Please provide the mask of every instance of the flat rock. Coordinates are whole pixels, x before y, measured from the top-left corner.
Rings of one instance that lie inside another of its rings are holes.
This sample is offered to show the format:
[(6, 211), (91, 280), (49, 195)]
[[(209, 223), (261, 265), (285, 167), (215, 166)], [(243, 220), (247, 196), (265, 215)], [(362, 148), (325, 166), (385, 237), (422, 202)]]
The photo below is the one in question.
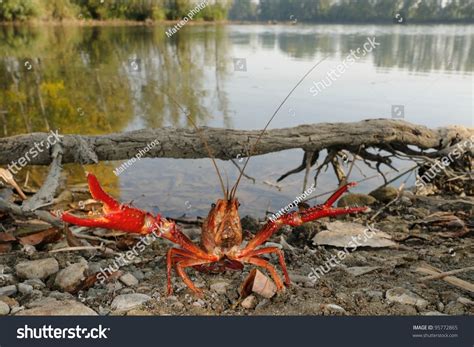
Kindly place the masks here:
[(10, 310), (10, 309), (9, 305), (1, 301), (0, 302), (0, 316), (4, 316), (9, 314)]
[(127, 286), (132, 287), (138, 285), (139, 281), (138, 280), (135, 276), (130, 273), (126, 273), (120, 277), (119, 280), (124, 284)]
[(84, 261), (82, 262), (74, 263), (61, 270), (57, 275), (55, 281), (55, 285), (60, 288), (64, 291), (69, 292), (73, 292), (78, 286), (85, 278), (85, 272), (88, 268), (88, 264)]
[(45, 304), (21, 311), (16, 314), (18, 316), (94, 316), (98, 314), (95, 311), (81, 303), (77, 301), (73, 300), (60, 301), (50, 298), (50, 300), (44, 300)]
[(349, 251), (353, 251), (358, 247), (370, 247), (374, 248), (391, 247), (398, 245), (392, 240), (390, 235), (382, 231), (373, 228), (371, 229), (364, 225), (350, 222), (335, 221), (327, 224), (327, 229), (318, 233), (312, 240), (314, 245), (325, 245), (345, 248)]
[(140, 306), (146, 302), (152, 299), (151, 297), (145, 294), (135, 293), (130, 294), (121, 294), (114, 298), (111, 305), (111, 309), (118, 311), (127, 311), (136, 308)]
[(59, 270), (59, 264), (55, 258), (48, 258), (44, 259), (30, 261), (25, 261), (18, 264), (15, 267), (17, 275), (22, 278), (31, 279), (44, 279), (53, 274), (57, 273)]
[(415, 306), (421, 309), (425, 308), (429, 303), (428, 301), (422, 298), (416, 294), (404, 288), (400, 287), (397, 287), (387, 290), (386, 294), (386, 298), (389, 302)]
[(17, 293), (17, 287), (14, 285), (10, 285), (8, 286), (0, 287), (0, 296), (9, 296), (13, 295)]
[(381, 267), (375, 266), (358, 266), (354, 267), (346, 268), (344, 270), (350, 274), (354, 276), (358, 276), (369, 273), (380, 268)]

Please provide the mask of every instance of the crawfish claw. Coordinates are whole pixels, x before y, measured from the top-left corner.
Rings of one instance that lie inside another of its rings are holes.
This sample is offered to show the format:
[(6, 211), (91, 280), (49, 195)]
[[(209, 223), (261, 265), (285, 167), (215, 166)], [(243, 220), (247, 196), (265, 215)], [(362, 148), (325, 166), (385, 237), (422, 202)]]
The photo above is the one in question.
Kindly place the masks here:
[(89, 189), (93, 198), (104, 203), (103, 208), (103, 215), (98, 217), (83, 218), (73, 215), (68, 212), (63, 213), (61, 217), (63, 221), (80, 226), (91, 227), (99, 227), (109, 229), (115, 229), (131, 233), (148, 234), (155, 230), (160, 218), (159, 216), (155, 217), (149, 213), (136, 208), (121, 204), (103, 190), (95, 176), (91, 173), (87, 173)]

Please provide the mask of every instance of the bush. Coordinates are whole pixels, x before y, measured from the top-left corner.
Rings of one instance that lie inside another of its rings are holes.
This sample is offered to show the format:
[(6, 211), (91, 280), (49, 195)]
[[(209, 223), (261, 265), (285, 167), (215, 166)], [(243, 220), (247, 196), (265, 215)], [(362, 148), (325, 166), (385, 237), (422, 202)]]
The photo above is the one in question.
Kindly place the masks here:
[(38, 14), (35, 5), (34, 1), (30, 0), (4, 0), (0, 6), (0, 21), (23, 21), (35, 16)]

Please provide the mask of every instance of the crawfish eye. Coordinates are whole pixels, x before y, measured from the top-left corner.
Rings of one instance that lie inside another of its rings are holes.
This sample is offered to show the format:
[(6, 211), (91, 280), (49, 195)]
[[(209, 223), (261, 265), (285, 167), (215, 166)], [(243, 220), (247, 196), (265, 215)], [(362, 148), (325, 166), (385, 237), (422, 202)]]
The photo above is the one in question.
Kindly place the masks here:
[(214, 204), (213, 202), (211, 205), (212, 208), (215, 208), (216, 206), (215, 202)]

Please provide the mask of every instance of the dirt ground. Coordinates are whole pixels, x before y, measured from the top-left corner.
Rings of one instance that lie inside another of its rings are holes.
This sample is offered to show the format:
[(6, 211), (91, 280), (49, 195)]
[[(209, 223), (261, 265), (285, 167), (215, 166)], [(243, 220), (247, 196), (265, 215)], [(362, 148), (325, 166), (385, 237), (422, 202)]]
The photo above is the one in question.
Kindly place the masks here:
[[(459, 315), (474, 314), (474, 293), (439, 279), (420, 281), (425, 275), (415, 269), (428, 265), (443, 271), (472, 267), (474, 263), (473, 215), (472, 208), (474, 199), (468, 197), (452, 200), (447, 204), (416, 202), (404, 199), (381, 213), (373, 226), (389, 235), (397, 246), (377, 248), (360, 247), (350, 252), (344, 260), (314, 283), (307, 277), (313, 269), (325, 264), (326, 260), (337, 253), (342, 248), (314, 244), (313, 238), (334, 219), (325, 218), (298, 228), (284, 228), (269, 239), (270, 245), (282, 247), (293, 284), (285, 290), (268, 299), (254, 293), (251, 304), (244, 307), (238, 290), (253, 266), (245, 266), (244, 271), (229, 271), (217, 274), (201, 273), (193, 269), (187, 271), (195, 285), (204, 290), (204, 298), (198, 298), (191, 294), (181, 279), (173, 272), (173, 296), (166, 296), (166, 252), (172, 244), (160, 239), (155, 241), (134, 259), (133, 263), (120, 268), (121, 274), (131, 274), (137, 281), (133, 284), (127, 284), (115, 277), (102, 284), (97, 282), (92, 286), (71, 294), (59, 288), (52, 275), (43, 280), (45, 286), (40, 286), (29, 292), (18, 292), (5, 299), (12, 309), (11, 314), (33, 307), (30, 303), (50, 297), (60, 300), (76, 300), (102, 315), (314, 315)], [(0, 255), (5, 281), (1, 285), (18, 285), (22, 280), (15, 272), (15, 267), (19, 262), (50, 257), (56, 258), (61, 269), (85, 259), (88, 265), (87, 275), (94, 274), (112, 264), (115, 256), (92, 251), (47, 253), (49, 246), (26, 254), (24, 249)], [(112, 302), (117, 295), (141, 293), (151, 297), (143, 305), (125, 310), (114, 310)], [(434, 213), (454, 205), (458, 206), (456, 211), (449, 211), (462, 225), (441, 224), (437, 221), (429, 223), (417, 223)], [(242, 221), (244, 229), (250, 231), (246, 238), (251, 238), (260, 223), (246, 216)], [(341, 221), (365, 224), (374, 212), (365, 215), (340, 217)], [(197, 225), (182, 225), (183, 230), (198, 243), (200, 231)], [(465, 271), (454, 276), (470, 283), (474, 283), (474, 271)], [(278, 259), (270, 255), (269, 260), (278, 267)], [(384, 204), (375, 204), (372, 208), (376, 212)]]

